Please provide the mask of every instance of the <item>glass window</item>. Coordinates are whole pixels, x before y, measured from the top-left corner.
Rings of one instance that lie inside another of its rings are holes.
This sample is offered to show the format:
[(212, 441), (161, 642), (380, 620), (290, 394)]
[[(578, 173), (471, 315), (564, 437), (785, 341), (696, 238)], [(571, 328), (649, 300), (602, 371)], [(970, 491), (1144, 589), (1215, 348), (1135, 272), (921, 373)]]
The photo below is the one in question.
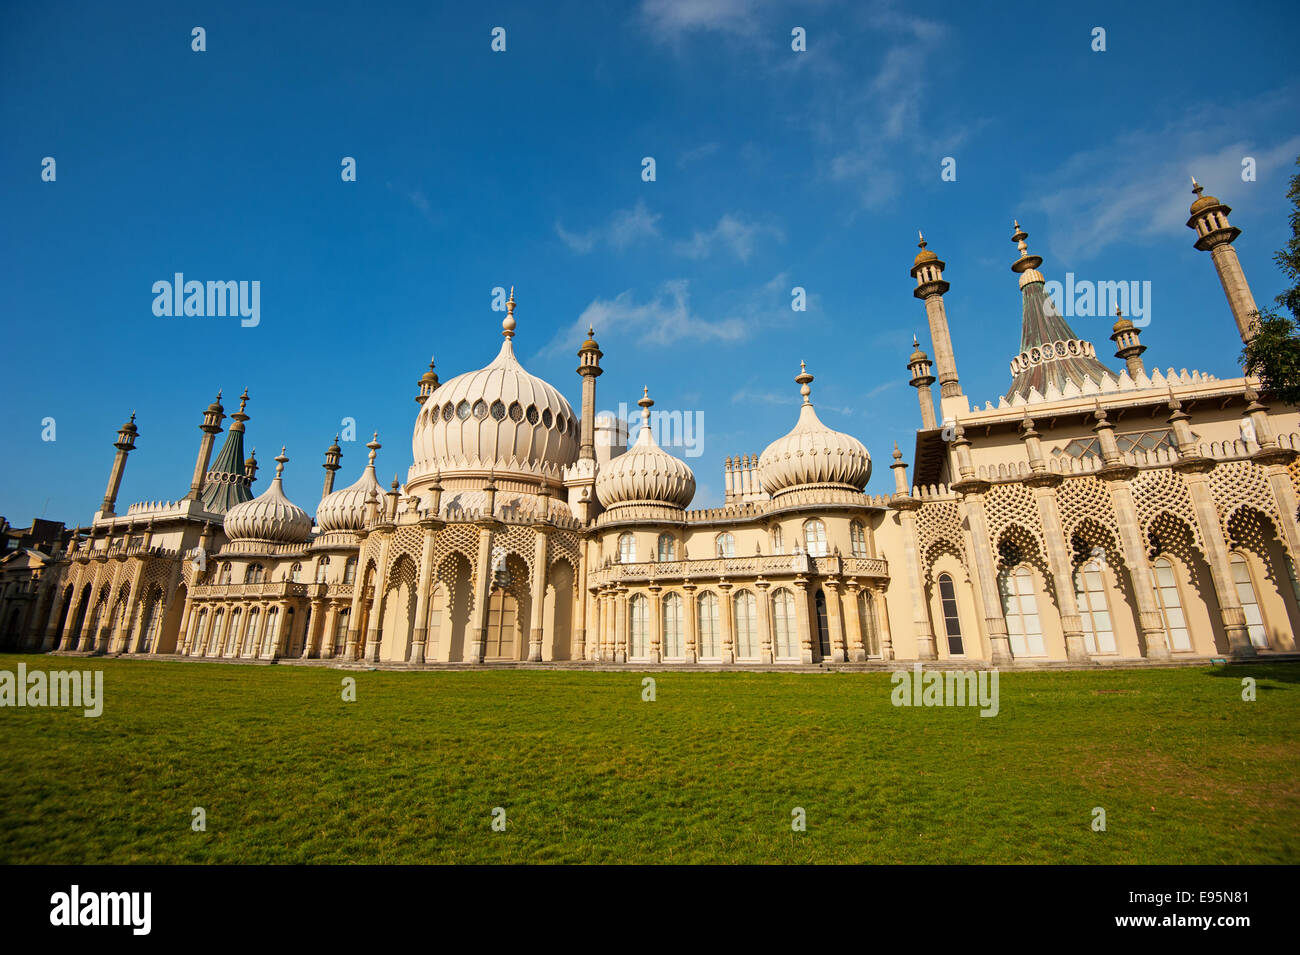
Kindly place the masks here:
[(1162, 613), (1165, 629), (1169, 637), (1171, 649), (1177, 651), (1187, 651), (1192, 649), (1186, 618), (1181, 604), (1180, 593), (1173, 564), (1167, 557), (1161, 557), (1153, 563), (1155, 593)]
[(648, 656), (649, 651), (648, 638), (648, 601), (644, 595), (634, 595), (629, 602), (630, 620), (630, 637), (629, 656), (634, 659), (642, 659)]
[(1239, 601), (1242, 606), (1248, 632), (1252, 645), (1258, 648), (1267, 648), (1268, 642), (1260, 606), (1257, 597), (1246, 558), (1241, 553), (1232, 553), (1230, 563)]
[(761, 653), (756, 620), (756, 602), (754, 594), (746, 589), (735, 594), (734, 601), (736, 641), (736, 655), (739, 660), (758, 660)]
[(325, 583), (327, 575), (329, 562), (328, 556), (324, 556), (319, 559), (316, 574), (316, 583)]
[(773, 593), (773, 619), (775, 634), (774, 654), (777, 659), (796, 660), (800, 659), (800, 642), (796, 620), (795, 600), (791, 591), (785, 588), (780, 588)]
[(715, 659), (721, 657), (720, 642), (719, 604), (716, 595), (711, 592), (703, 592), (698, 599), (698, 634), (699, 646), (698, 651), (700, 658)]
[(1013, 570), (1002, 574), (999, 579), (1003, 606), (1013, 657), (1044, 656), (1045, 652), (1041, 622), (1037, 607), (1031, 571), (1024, 564)]
[(672, 561), (676, 560), (675, 539), (673, 535), (665, 533), (660, 535), (658, 539), (658, 560), (661, 562)]
[(355, 574), (357, 561), (357, 557), (349, 557), (345, 563), (344, 580), (344, 584), (353, 584), (355, 581)]
[(954, 584), (951, 576), (945, 573), (938, 578), (945, 631), (948, 641), (950, 655), (964, 655), (964, 649)]
[(875, 602), (871, 593), (862, 590), (857, 596), (858, 609), (863, 645), (868, 656), (880, 656), (875, 617)]
[(1087, 649), (1091, 654), (1116, 652), (1116, 644), (1105, 592), (1103, 575), (1099, 561), (1094, 559), (1080, 566), (1075, 572), (1074, 583), (1079, 611)]
[(671, 593), (665, 596), (662, 607), (662, 627), (663, 655), (665, 659), (681, 659), (685, 654), (682, 601), (678, 594)]
[(811, 556), (825, 556), (827, 552), (826, 530), (823, 522), (818, 519), (813, 519), (806, 522), (804, 526), (806, 551)]
[(715, 540), (716, 556), (721, 557), (731, 557), (735, 556), (735, 539), (733, 534), (729, 533), (718, 534)]
[(780, 554), (784, 553), (783, 546), (783, 535), (782, 528), (778, 525), (772, 529), (772, 546), (774, 554)]
[(853, 557), (863, 558), (868, 557), (865, 529), (862, 523), (858, 521), (854, 521), (850, 523), (851, 546), (851, 553)]
[(629, 533), (624, 533), (619, 538), (618, 545), (619, 563), (632, 563), (636, 561), (636, 551), (634, 534)]

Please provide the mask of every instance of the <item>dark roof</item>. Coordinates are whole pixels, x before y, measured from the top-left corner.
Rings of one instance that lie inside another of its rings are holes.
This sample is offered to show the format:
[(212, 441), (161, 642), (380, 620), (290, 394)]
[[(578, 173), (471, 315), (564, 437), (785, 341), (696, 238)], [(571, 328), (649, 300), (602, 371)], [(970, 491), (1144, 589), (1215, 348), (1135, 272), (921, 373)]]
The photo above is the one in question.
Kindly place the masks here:
[[(1100, 385), (1103, 375), (1117, 376), (1094, 358), (1081, 354), (1067, 354), (1055, 354), (1051, 357), (1031, 364), (1016, 374), (1006, 394), (1007, 400), (1012, 400), (1016, 394), (1028, 395), (1031, 388), (1036, 388), (1039, 394), (1045, 394), (1050, 383), (1063, 390), (1069, 380), (1082, 388), (1085, 377)], [(1030, 282), (1023, 287), (1023, 311), (1020, 350), (1026, 352), (1033, 348), (1057, 342), (1079, 341), (1079, 337), (1057, 311), (1042, 282)]]
[(228, 432), (224, 444), (208, 474), (200, 500), (204, 509), (210, 512), (224, 514), (237, 504), (251, 500), (252, 496), (244, 465), (243, 440), (243, 428), (232, 427)]

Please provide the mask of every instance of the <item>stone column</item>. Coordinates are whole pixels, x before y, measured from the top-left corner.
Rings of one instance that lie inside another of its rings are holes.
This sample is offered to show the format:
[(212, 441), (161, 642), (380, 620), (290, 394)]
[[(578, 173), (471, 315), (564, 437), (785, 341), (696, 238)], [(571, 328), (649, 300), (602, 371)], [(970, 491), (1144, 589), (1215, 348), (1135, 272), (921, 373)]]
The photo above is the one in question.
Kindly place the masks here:
[(409, 662), (422, 665), (426, 660), (426, 649), (429, 600), (433, 590), (433, 554), (438, 531), (444, 525), (439, 519), (421, 519), (420, 524), (423, 534), (422, 550), (419, 571), (417, 600), (415, 614), (415, 624)]
[(335, 634), (339, 609), (336, 601), (327, 600), (325, 604), (325, 614), (321, 636), (319, 657), (325, 659), (332, 658), (335, 650)]
[[(138, 652), (144, 637), (144, 632), (135, 632), (140, 600), (140, 589), (145, 567), (144, 559), (138, 559), (131, 580), (127, 603), (121, 629), (115, 639), (120, 647), (131, 653)], [(161, 625), (158, 632), (161, 634)], [(142, 631), (143, 627), (137, 628)]]
[(991, 662), (997, 665), (1009, 665), (1013, 659), (997, 581), (997, 568), (991, 545), (983, 497), (988, 482), (968, 480), (952, 487), (962, 495), (973, 546), (976, 576), (984, 607), (986, 631), (989, 637), (991, 649)]
[(494, 533), (498, 526), (497, 521), (489, 519), (479, 523), (479, 548), (477, 553), (474, 604), (471, 615), (470, 632), (472, 639), (465, 649), (465, 662), (482, 663), (485, 658), (487, 634), (487, 614), (492, 582), (491, 551)]
[(795, 579), (794, 591), (796, 604), (798, 631), (801, 648), (801, 662), (807, 664), (813, 663), (812, 636), (810, 626), (810, 603), (808, 595), (808, 578), (801, 573)]
[(921, 569), (915, 514), (915, 510), (922, 504), (911, 497), (899, 498), (896, 494), (893, 503), (899, 511), (899, 516), (904, 535), (904, 554), (908, 584), (913, 606), (913, 625), (916, 636), (917, 650), (917, 659), (924, 661), (937, 659), (936, 639), (932, 630), (925, 598), (925, 587)]
[[(84, 582), (78, 582), (78, 586), (74, 587), (69, 601), (70, 605), (65, 621), (64, 627), (58, 643), (58, 648), (64, 650), (71, 650), (78, 635), (73, 633), (82, 603), (84, 588)], [(94, 595), (92, 590), (90, 596), (93, 600)]]
[(773, 650), (774, 638), (771, 620), (770, 599), (769, 591), (771, 583), (760, 577), (754, 582), (757, 590), (756, 600), (758, 607), (758, 623), (761, 643), (760, 648), (760, 662), (766, 664), (774, 663), (774, 654)]
[(628, 623), (627, 588), (621, 585), (616, 591), (613, 601), (613, 635), (614, 639), (613, 656), (613, 661), (617, 663), (626, 663), (628, 658), (627, 649), (627, 627)]
[(873, 600), (878, 606), (877, 618), (880, 629), (880, 645), (882, 661), (890, 661), (896, 658), (892, 641), (892, 634), (890, 629), (888, 603), (886, 597), (886, 591), (882, 589), (873, 589)]
[[(322, 617), (325, 612), (326, 602), (322, 596), (316, 596), (310, 600), (310, 615), (304, 630), (304, 643), (300, 659), (310, 659), (314, 644), (323, 647), (324, 630), (322, 628)], [(319, 631), (322, 639), (318, 643), (316, 636)], [(324, 591), (323, 585), (318, 592)]]
[(865, 662), (868, 657), (867, 649), (863, 638), (863, 625), (858, 599), (861, 587), (857, 579), (849, 579), (841, 605), (845, 608), (845, 628), (847, 632), (848, 659), (852, 662)]
[(56, 587), (55, 594), (40, 646), (40, 652), (48, 652), (52, 650), (58, 637), (58, 627), (59, 615), (64, 604), (72, 604), (74, 597), (74, 592), (70, 590), (66, 599), (61, 598), (60, 589)]
[(1037, 503), (1047, 551), (1047, 557), (1053, 578), (1054, 590), (1063, 628), (1067, 661), (1080, 664), (1091, 663), (1091, 657), (1088, 651), (1074, 587), (1072, 565), (1061, 522), (1059, 508), (1054, 488), (1063, 479), (1058, 475), (1045, 473), (1029, 478), (1027, 482), (1033, 489)]
[(649, 623), (649, 654), (651, 662), (659, 662), (663, 661), (662, 644), (662, 608), (661, 597), (662, 587), (652, 580), (648, 588), (651, 594), (649, 612), (651, 619)]
[(587, 589), (587, 553), (585, 545), (579, 547), (579, 558), (578, 565), (574, 570), (575, 580), (573, 616), (574, 627), (571, 655), (574, 660), (585, 660), (587, 656), (586, 636), (588, 611), (587, 604), (589, 597)]
[(698, 613), (696, 585), (687, 579), (683, 584), (683, 590), (686, 596), (683, 609), (686, 617), (686, 633), (685, 662), (690, 663), (697, 663), (699, 658), (698, 629)]
[[(538, 522), (533, 525), (535, 536), (534, 567), (531, 584), (532, 592), (529, 648), (526, 658), (528, 662), (541, 662), (544, 630), (544, 605), (547, 574), (548, 538), (551, 528), (550, 523)], [(555, 599), (559, 599), (558, 592)]]
[(719, 581), (718, 587), (721, 592), (720, 602), (721, 606), (721, 659), (724, 664), (731, 664), (735, 662), (735, 638), (734, 609), (731, 597), (732, 584), (724, 578)]
[(380, 653), (383, 619), (386, 610), (388, 561), (395, 529), (390, 523), (378, 528), (383, 533), (376, 569), (374, 588), (368, 621), (364, 659), (369, 662), (378, 662)]
[(1229, 551), (1208, 480), (1208, 472), (1214, 468), (1214, 462), (1210, 459), (1185, 458), (1173, 467), (1183, 473), (1190, 494), (1205, 547), (1212, 578), (1220, 608), (1222, 621), (1232, 656), (1246, 658), (1256, 656), (1256, 651), (1249, 638), (1244, 612), (1238, 597), (1229, 559)]
[(843, 615), (840, 599), (841, 582), (835, 578), (829, 578), (824, 583), (823, 589), (825, 593), (831, 646), (831, 662), (839, 663), (846, 662), (847, 657)]

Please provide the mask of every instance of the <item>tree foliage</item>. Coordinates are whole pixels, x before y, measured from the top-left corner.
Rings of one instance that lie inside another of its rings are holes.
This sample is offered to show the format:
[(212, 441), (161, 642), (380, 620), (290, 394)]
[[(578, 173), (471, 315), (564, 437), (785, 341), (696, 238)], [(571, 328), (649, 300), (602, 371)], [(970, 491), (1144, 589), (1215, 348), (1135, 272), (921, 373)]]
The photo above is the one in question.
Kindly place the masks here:
[(1242, 349), (1242, 362), (1247, 373), (1258, 376), (1265, 388), (1280, 400), (1290, 405), (1300, 405), (1300, 336), (1297, 332), (1297, 325), (1300, 321), (1300, 173), (1291, 178), (1287, 197), (1292, 205), (1290, 215), (1291, 237), (1284, 248), (1275, 253), (1274, 260), (1290, 280), (1290, 284), (1274, 301), (1291, 314), (1291, 318), (1275, 309), (1264, 309), (1255, 312), (1257, 335)]

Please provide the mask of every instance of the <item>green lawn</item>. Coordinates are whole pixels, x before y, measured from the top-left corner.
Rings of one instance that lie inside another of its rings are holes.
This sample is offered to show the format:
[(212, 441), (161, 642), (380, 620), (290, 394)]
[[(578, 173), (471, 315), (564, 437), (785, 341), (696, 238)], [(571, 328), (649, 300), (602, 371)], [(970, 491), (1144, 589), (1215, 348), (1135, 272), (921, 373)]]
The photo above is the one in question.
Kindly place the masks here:
[[(641, 673), (520, 671), (464, 672), (344, 672), (331, 669), (2, 656), (0, 668), (103, 668), (106, 702), (98, 720), (67, 709), (0, 709), (0, 862), (44, 863), (231, 862), (958, 862), (1193, 863), (1300, 862), (1300, 665), (1270, 664), (1211, 669), (1001, 674), (1001, 715), (983, 719), (976, 708), (894, 708), (888, 674), (658, 673), (656, 702), (641, 701)], [(1258, 678), (1258, 701), (1241, 701), (1241, 677)], [(343, 702), (340, 681), (349, 674), (357, 680), (357, 702)], [(206, 808), (207, 832), (191, 832), (191, 809)], [(792, 808), (806, 810), (807, 832), (791, 831)], [(1090, 829), (1095, 806), (1106, 809), (1107, 832)], [(506, 831), (491, 830), (493, 807), (506, 808)]]

